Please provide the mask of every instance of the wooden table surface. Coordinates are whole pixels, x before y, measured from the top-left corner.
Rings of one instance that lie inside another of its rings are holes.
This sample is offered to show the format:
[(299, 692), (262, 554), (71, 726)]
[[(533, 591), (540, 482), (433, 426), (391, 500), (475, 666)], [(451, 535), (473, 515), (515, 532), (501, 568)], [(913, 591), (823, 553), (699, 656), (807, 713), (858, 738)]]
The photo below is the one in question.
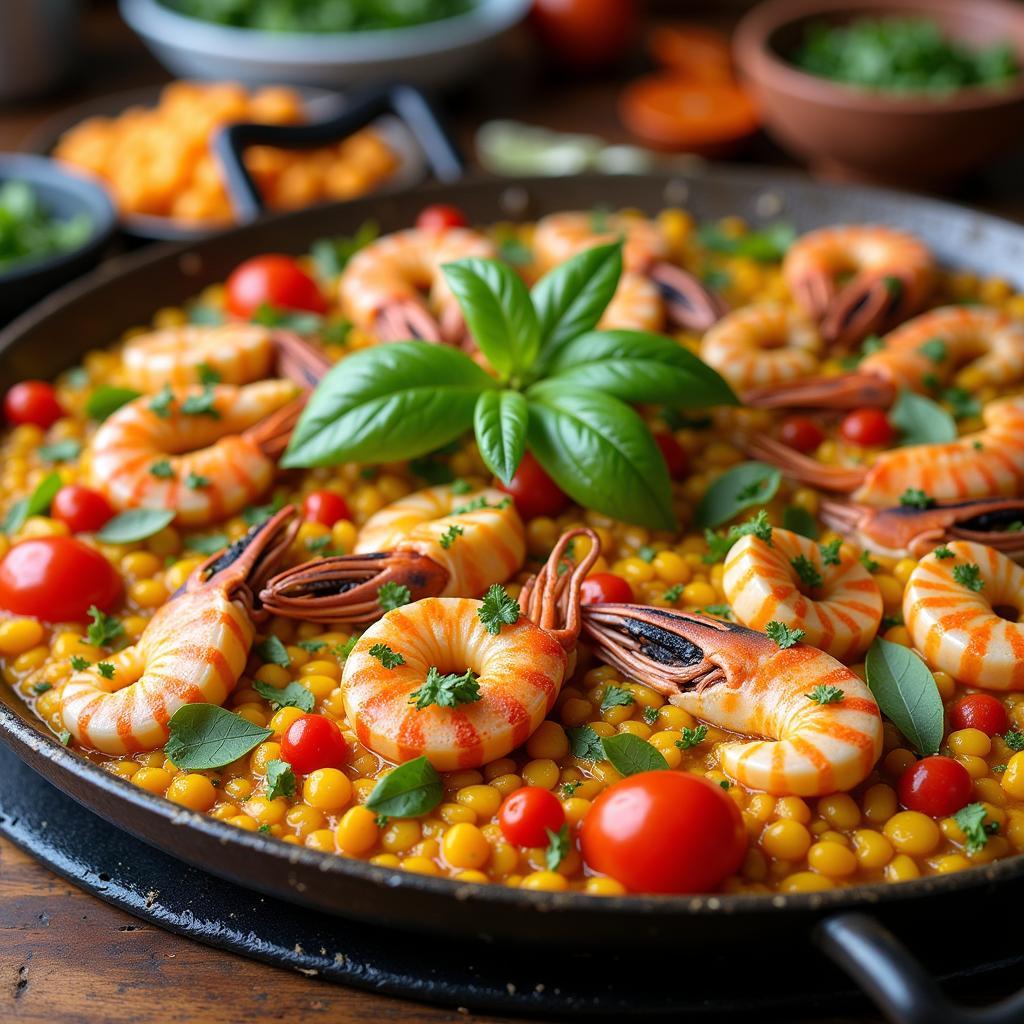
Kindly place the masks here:
[[(143, 1024), (174, 1019), (175, 1024), (227, 1024), (238, 1021), (402, 1022), (424, 1024), (472, 1020), (483, 1022), (505, 1020), (439, 1009), (348, 989), (218, 951), (160, 930), (75, 889), (0, 836), (0, 1015), (27, 1024), (52, 1024), (53, 1020), (89, 1024)], [(627, 140), (613, 113), (619, 82), (614, 79), (571, 80), (554, 77), (523, 58), (523, 39), (512, 39), (501, 60), (508, 74), (493, 74), (447, 102), (456, 133), (469, 148), (475, 126), (488, 117), (508, 116), (561, 129), (594, 131), (613, 141)], [(67, 106), (110, 93), (163, 82), (168, 77), (125, 28), (109, 3), (92, 7), (85, 23), (86, 58), (76, 78), (58, 95), (0, 111), (0, 150), (17, 150), (38, 126)], [(965, 196), (970, 202), (1024, 220), (1024, 195), (1020, 195), (1018, 169), (1007, 164), (988, 175)], [(754, 158), (780, 163), (780, 155), (764, 142), (755, 147)], [(864, 1024), (879, 1018), (867, 1016), (858, 1019)]]

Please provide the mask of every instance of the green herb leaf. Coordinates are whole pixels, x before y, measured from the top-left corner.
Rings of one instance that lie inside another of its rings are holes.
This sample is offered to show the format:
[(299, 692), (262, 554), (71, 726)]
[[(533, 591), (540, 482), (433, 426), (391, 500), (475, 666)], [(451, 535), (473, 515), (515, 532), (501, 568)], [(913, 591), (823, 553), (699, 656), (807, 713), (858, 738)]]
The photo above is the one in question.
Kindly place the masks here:
[(216, 394), (212, 387), (205, 385), (200, 393), (188, 395), (181, 403), (180, 410), (183, 415), (194, 416), (203, 416), (218, 420), (222, 417), (216, 406)]
[(419, 711), (433, 705), (446, 708), (453, 708), (463, 704), (476, 702), (482, 699), (476, 674), (469, 668), (463, 674), (448, 673), (442, 675), (436, 667), (430, 666), (424, 683), (410, 695), (409, 702)]
[(214, 534), (189, 536), (185, 540), (186, 547), (205, 555), (212, 555), (224, 549), (231, 542), (227, 534), (215, 533)]
[(568, 853), (570, 848), (568, 825), (564, 824), (557, 832), (549, 828), (544, 828), (549, 841), (545, 854), (545, 863), (548, 871), (556, 871)]
[(642, 717), (645, 724), (652, 726), (659, 721), (660, 715), (659, 709), (653, 706), (648, 705), (643, 708)]
[(568, 729), (567, 734), (570, 744), (570, 751), (573, 756), (581, 760), (593, 761), (604, 760), (604, 755), (602, 738), (589, 726), (582, 726)]
[(71, 666), (74, 671), (78, 672), (86, 670), (91, 664), (88, 659), (78, 655), (72, 655), (70, 659)]
[(209, 478), (192, 472), (187, 475), (185, 482), (186, 487), (193, 490), (203, 489), (209, 486), (211, 482)]
[(927, 340), (918, 346), (918, 351), (933, 363), (938, 365), (945, 361), (948, 355), (948, 347), (945, 341), (941, 337), (936, 337)]
[(226, 317), (224, 311), (216, 307), (196, 303), (187, 308), (188, 324), (204, 326), (217, 326), (225, 323)]
[(704, 607), (701, 611), (707, 615), (725, 619), (732, 620), (733, 616), (731, 608), (726, 604), (717, 604)]
[(368, 245), (380, 235), (379, 227), (376, 222), (369, 220), (361, 224), (355, 235), (316, 239), (309, 250), (317, 273), (324, 278), (334, 278), (340, 275), (356, 252)]
[(172, 478), (176, 475), (168, 458), (152, 463), (148, 469), (151, 475), (159, 479), (167, 479)]
[(635, 700), (633, 696), (628, 690), (614, 685), (609, 685), (606, 690), (599, 709), (604, 712), (614, 707), (620, 706), (627, 707), (633, 704)]
[(827, 544), (819, 545), (819, 549), (822, 559), (824, 565), (841, 565), (841, 554), (842, 540), (837, 538)]
[(999, 831), (999, 825), (996, 821), (986, 822), (987, 812), (982, 804), (975, 802), (965, 806), (954, 814), (954, 819), (965, 835), (965, 842), (966, 850), (969, 855), (974, 854), (982, 850), (987, 843), (989, 836)]
[(101, 661), (95, 665), (95, 667), (100, 676), (106, 679), (113, 679), (115, 674), (115, 666), (111, 663)]
[(101, 647), (110, 647), (114, 641), (123, 637), (125, 632), (123, 624), (118, 618), (106, 614), (94, 604), (87, 610), (92, 620), (87, 630), (87, 639), (91, 645)]
[(275, 710), (285, 707), (295, 707), (306, 713), (312, 712), (315, 705), (315, 699), (313, 693), (297, 682), (290, 682), (284, 687), (279, 689), (257, 679), (253, 684), (253, 689), (272, 705)]
[(819, 534), (818, 526), (813, 516), (804, 508), (797, 506), (789, 506), (783, 510), (783, 527), (809, 539), (816, 540)]
[(628, 776), (642, 772), (668, 769), (668, 764), (663, 755), (651, 744), (630, 733), (619, 733), (602, 740), (605, 757), (621, 775)]
[(624, 521), (657, 529), (672, 529), (675, 523), (671, 486), (665, 461), (645, 422), (631, 408), (613, 397), (597, 392), (580, 391), (553, 380), (532, 386), (527, 394), (529, 402), (528, 444), (544, 469), (573, 500), (583, 506)]
[(686, 750), (698, 745), (707, 737), (708, 727), (703, 724), (699, 724), (695, 728), (683, 727), (681, 738), (675, 742), (675, 746), (682, 750)]
[(103, 385), (93, 391), (86, 401), (85, 410), (88, 418), (98, 421), (103, 421), (120, 408), (129, 402), (141, 397), (141, 393), (130, 388)]
[(390, 611), (410, 603), (412, 598), (410, 589), (405, 585), (389, 581), (381, 585), (377, 593), (379, 607), (385, 612)]
[(731, 468), (715, 480), (705, 493), (696, 509), (695, 522), (698, 527), (716, 527), (726, 522), (753, 505), (766, 503), (773, 498), (781, 482), (781, 472), (776, 468), (760, 462), (745, 462)]
[(81, 452), (82, 446), (79, 441), (72, 439), (66, 439), (50, 444), (41, 446), (37, 452), (40, 459), (46, 462), (66, 462), (76, 459)]
[(284, 668), (290, 667), (291, 659), (283, 642), (275, 634), (270, 634), (262, 641), (254, 646), (253, 650), (264, 663), (274, 664)]
[(296, 646), (314, 655), (328, 645), (325, 641), (314, 639), (298, 640)]
[(974, 563), (955, 565), (952, 570), (952, 577), (955, 582), (974, 592), (980, 592), (984, 586), (984, 581), (980, 577), (980, 566)]
[(833, 685), (818, 684), (810, 692), (805, 695), (811, 702), (821, 705), (826, 705), (841, 702), (845, 696), (845, 692), (840, 688)]
[(273, 734), (272, 730), (256, 726), (238, 715), (213, 704), (188, 704), (179, 708), (168, 721), (169, 739), (164, 749), (166, 754), (180, 770), (197, 771), (222, 767), (245, 755)]
[(281, 465), (290, 468), (329, 466), (345, 461), (386, 462), (413, 458), (434, 451), (462, 434), (472, 426), (474, 407), (481, 392), (498, 387), (497, 382), (476, 365), (468, 355), (449, 346), (410, 341), (375, 346), (356, 352), (330, 369), (312, 395), (294, 431)]
[(406, 663), (402, 654), (391, 649), (389, 645), (382, 643), (375, 643), (369, 649), (368, 654), (378, 660), (385, 669), (393, 669)]
[(97, 539), (104, 543), (117, 544), (134, 543), (152, 536), (169, 525), (176, 517), (173, 509), (157, 509), (137, 508), (124, 511), (110, 519), (97, 533)]
[(781, 260), (797, 237), (795, 228), (788, 223), (779, 222), (735, 236), (725, 234), (717, 224), (702, 225), (698, 230), (698, 237), (702, 245), (713, 252), (744, 257), (759, 262), (777, 262)]
[(900, 444), (904, 446), (949, 442), (957, 439), (958, 433), (954, 419), (942, 406), (928, 398), (906, 389), (902, 389), (895, 403), (888, 414), (888, 419), (900, 432), (901, 438)]
[(266, 797), (272, 800), (279, 797), (290, 797), (294, 795), (296, 790), (296, 780), (291, 766), (285, 761), (278, 759), (274, 759), (266, 763)]
[(916, 488), (907, 488), (900, 496), (899, 501), (901, 506), (926, 510), (936, 505), (936, 500), (926, 494), (923, 490)]
[(442, 779), (426, 757), (422, 756), (397, 767), (376, 784), (365, 804), (368, 809), (390, 818), (408, 818), (422, 816), (433, 810), (442, 801), (444, 790)]
[(489, 391), (480, 394), (474, 409), (474, 430), (481, 457), (488, 468), (505, 484), (510, 483), (522, 459), (525, 450), (528, 415), (526, 399), (518, 392), (509, 390)]
[(942, 392), (941, 398), (950, 405), (952, 414), (956, 420), (968, 418), (980, 415), (982, 410), (981, 402), (968, 391), (959, 387), (951, 387)]
[(858, 557), (860, 564), (870, 573), (875, 573), (881, 568), (880, 564), (871, 557), (870, 553), (866, 550), (862, 550)]
[(792, 629), (782, 622), (772, 621), (765, 626), (765, 634), (782, 649), (790, 648), (804, 639), (805, 631), (801, 629)]
[(869, 648), (865, 661), (867, 681), (882, 713), (891, 720), (918, 752), (925, 756), (938, 752), (943, 736), (943, 705), (932, 674), (920, 657), (908, 648), (877, 637)]
[(439, 538), (439, 543), (443, 550), (449, 549), (453, 544), (464, 532), (464, 528), (456, 524), (450, 524), (444, 532)]
[(664, 600), (671, 602), (676, 602), (683, 596), (684, 586), (682, 583), (677, 583), (672, 585), (664, 591), (662, 596)]
[(823, 581), (823, 577), (812, 562), (805, 556), (801, 554), (792, 559), (790, 563), (800, 581), (806, 586), (813, 589), (822, 585)]
[(9, 535), (18, 533), (29, 517), (46, 514), (54, 498), (63, 485), (59, 473), (51, 472), (44, 477), (28, 497), (15, 502), (10, 508), (3, 523), (2, 532)]

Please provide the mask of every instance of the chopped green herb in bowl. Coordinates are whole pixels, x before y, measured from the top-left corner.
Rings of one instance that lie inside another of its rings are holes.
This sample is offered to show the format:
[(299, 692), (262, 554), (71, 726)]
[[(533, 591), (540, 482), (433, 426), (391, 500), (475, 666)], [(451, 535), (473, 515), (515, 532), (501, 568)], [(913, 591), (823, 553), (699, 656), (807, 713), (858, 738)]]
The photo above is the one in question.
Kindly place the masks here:
[(84, 244), (89, 238), (93, 225), (88, 215), (81, 213), (67, 219), (61, 219), (53, 215), (41, 201), (31, 185), (24, 181), (12, 179), (0, 184), (0, 275), (16, 266), (73, 250)]

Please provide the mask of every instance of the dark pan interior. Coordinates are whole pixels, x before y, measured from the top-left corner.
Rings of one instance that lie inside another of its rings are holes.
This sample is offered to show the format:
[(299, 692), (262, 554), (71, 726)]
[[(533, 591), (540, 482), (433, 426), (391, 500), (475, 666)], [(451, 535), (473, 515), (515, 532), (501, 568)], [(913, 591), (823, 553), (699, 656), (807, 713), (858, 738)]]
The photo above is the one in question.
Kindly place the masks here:
[[(731, 951), (753, 950), (768, 929), (775, 940), (804, 940), (811, 924), (834, 911), (859, 907), (875, 913), (909, 939), (927, 940), (940, 918), (945, 922), (1011, 901), (1024, 895), (1024, 857), (909, 883), (788, 896), (723, 895), (686, 898), (596, 898), (453, 883), (301, 849), (197, 815), (144, 792), (68, 751), (31, 721), (20, 701), (5, 687), (0, 689), (0, 737), (34, 768), (104, 818), (168, 852), (232, 881), (301, 904), (382, 924), (497, 941), (666, 948), (706, 955), (728, 939)], [(531, 218), (561, 209), (634, 207), (653, 212), (667, 205), (687, 207), (699, 222), (737, 213), (755, 224), (785, 219), (801, 230), (842, 222), (874, 222), (907, 227), (924, 239), (944, 262), (1024, 285), (1024, 228), (948, 204), (870, 189), (823, 185), (785, 174), (710, 168), (706, 174), (674, 177), (644, 176), (469, 182), (280, 215), (198, 243), (160, 248), (119, 259), (58, 293), (0, 333), (0, 388), (25, 377), (47, 377), (74, 363), (86, 350), (106, 344), (130, 326), (147, 323), (156, 308), (176, 304), (222, 278), (243, 258), (262, 252), (303, 252), (315, 238), (351, 232), (372, 217), (385, 232), (410, 225), (422, 205), (441, 201), (461, 206), (474, 222)], [(986, 928), (1012, 924), (1012, 914), (986, 914)]]

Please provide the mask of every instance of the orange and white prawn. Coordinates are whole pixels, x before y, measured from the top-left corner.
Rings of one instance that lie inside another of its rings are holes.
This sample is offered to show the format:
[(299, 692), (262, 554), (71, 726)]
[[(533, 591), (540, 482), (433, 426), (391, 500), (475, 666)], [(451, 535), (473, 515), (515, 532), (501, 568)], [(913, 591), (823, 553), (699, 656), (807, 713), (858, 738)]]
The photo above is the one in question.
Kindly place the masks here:
[(700, 355), (705, 362), (720, 372), (735, 389), (742, 393), (754, 388), (765, 388), (770, 391), (789, 382), (809, 376), (817, 371), (823, 346), (816, 327), (801, 313), (776, 303), (760, 303), (743, 307), (727, 314), (705, 333), (701, 342)]
[(364, 247), (349, 262), (339, 280), (339, 296), (343, 311), (355, 324), (385, 342), (415, 338), (433, 342), (464, 343), (466, 330), (460, 308), (440, 269), (447, 263), (467, 258), (494, 258), (498, 252), (487, 236), (467, 228), (453, 228), (441, 232), (414, 228), (387, 235)]
[(877, 633), (883, 613), (883, 599), (877, 583), (856, 558), (841, 549), (826, 554), (818, 544), (789, 530), (772, 528), (770, 541), (754, 535), (743, 536), (730, 550), (724, 566), (723, 584), (725, 597), (739, 623), (760, 631), (772, 620), (803, 631), (806, 643), (844, 661), (854, 660), (866, 650)]
[[(931, 666), (970, 686), (999, 691), (1024, 690), (1024, 625), (1016, 619), (1024, 609), (1024, 569), (1003, 554), (986, 545), (964, 541), (956, 541), (924, 557), (909, 577), (903, 599), (903, 618), (915, 645)], [(1012, 619), (999, 612), (1012, 610)]]
[[(579, 586), (600, 552), (598, 538), (588, 529), (577, 529), (563, 535), (541, 573), (524, 588), (519, 605), (510, 604), (506, 620), (486, 619), (482, 601), (462, 598), (427, 598), (391, 611), (364, 632), (346, 660), (341, 683), (348, 720), (363, 745), (396, 764), (424, 755), (440, 771), (474, 768), (501, 757), (526, 741), (552, 708), (567, 674), (579, 627)], [(558, 574), (571, 539), (584, 534), (592, 541), (586, 557), (569, 572)], [(451, 674), (461, 678), (461, 692), (455, 697), (430, 700), (430, 681)], [(383, 645), (404, 659), (392, 668), (378, 657)]]
[(774, 439), (766, 437), (750, 437), (742, 443), (752, 457), (777, 466), (790, 477), (816, 487), (850, 494), (854, 502), (881, 507), (896, 506), (907, 491), (921, 491), (930, 500), (944, 501), (1001, 496), (1024, 496), (1024, 395), (988, 403), (983, 410), (984, 430), (962, 436), (951, 442), (914, 445), (881, 452), (869, 467), (826, 465), (799, 453)]
[(525, 527), (509, 496), (491, 487), (462, 495), (443, 484), (406, 495), (372, 515), (359, 533), (353, 554), (312, 561), (286, 571), (271, 580), (260, 596), (264, 606), (275, 614), (320, 622), (362, 624), (376, 620), (383, 613), (378, 592), (387, 584), (408, 589), (408, 601), (429, 597), (451, 597), (483, 594), (491, 584), (505, 582), (521, 568), (526, 556)]
[(73, 673), (59, 691), (60, 713), (64, 726), (82, 745), (111, 755), (160, 749), (168, 739), (168, 720), (180, 706), (192, 703), (222, 704), (244, 671), (255, 634), (253, 619), (254, 593), (288, 548), (295, 533), (294, 509), (288, 507), (195, 570), (177, 595), (157, 610), (136, 643), (103, 659), (114, 668), (109, 680), (92, 667)]
[(915, 313), (926, 301), (935, 279), (935, 261), (929, 249), (911, 233), (883, 225), (840, 225), (816, 230), (804, 235), (791, 246), (782, 262), (784, 278), (796, 300), (810, 317), (820, 324), (822, 336), (828, 344), (848, 348), (873, 332), (877, 333)]
[(844, 665), (826, 653), (802, 643), (782, 649), (761, 632), (707, 617), (652, 607), (623, 604), (591, 604), (582, 609), (583, 632), (596, 646), (598, 655), (628, 677), (645, 683), (697, 718), (724, 730), (765, 739), (724, 743), (718, 747), (722, 770), (742, 785), (777, 795), (819, 796), (854, 788), (870, 774), (883, 749), (882, 723), (879, 709), (866, 684)]
[(117, 410), (99, 427), (87, 451), (90, 480), (118, 509), (152, 508), (173, 510), (180, 525), (200, 525), (222, 520), (240, 511), (268, 488), (275, 473), (275, 458), (283, 451), (304, 401), (294, 383), (284, 380), (268, 380), (241, 386), (219, 385), (202, 388), (168, 388), (156, 396), (138, 398)]
[[(604, 329), (656, 329), (666, 316), (676, 325), (693, 330), (706, 330), (722, 316), (726, 308), (721, 299), (703, 285), (697, 278), (667, 260), (668, 246), (661, 230), (655, 222), (638, 216), (576, 211), (547, 215), (537, 223), (533, 238), (533, 249), (539, 270), (547, 272), (589, 248), (623, 239), (623, 273), (617, 290), (600, 325)], [(661, 308), (655, 321), (650, 304), (656, 295)], [(655, 286), (653, 291), (636, 281), (639, 276)]]
[(866, 406), (890, 407), (903, 387), (925, 395), (946, 384), (978, 386), (988, 384), (1004, 387), (1024, 381), (1024, 324), (993, 308), (961, 305), (942, 307), (920, 314), (884, 336), (882, 347), (864, 358), (855, 372), (832, 377), (818, 377), (780, 387), (766, 388), (744, 396), (746, 403), (763, 408), (858, 408)]

